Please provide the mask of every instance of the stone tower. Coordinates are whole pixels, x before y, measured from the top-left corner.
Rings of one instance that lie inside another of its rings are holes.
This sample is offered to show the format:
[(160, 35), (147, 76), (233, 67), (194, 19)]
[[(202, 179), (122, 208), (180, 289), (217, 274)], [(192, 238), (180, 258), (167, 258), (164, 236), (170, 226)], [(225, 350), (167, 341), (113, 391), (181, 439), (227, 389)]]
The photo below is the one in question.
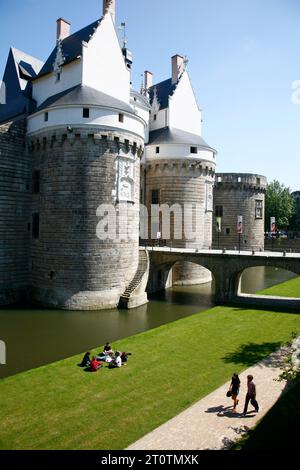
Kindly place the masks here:
[[(143, 96), (131, 90), (130, 77), (132, 61), (130, 51), (120, 46), (115, 27), (115, 0), (104, 3), (103, 17), (71, 35), (69, 22), (61, 18), (57, 22), (57, 33), (56, 44), (48, 59), (31, 78), (31, 94), (35, 108), (25, 110), (26, 121), (20, 149), (16, 148), (14, 152), (24, 152), (26, 131), (27, 150), (24, 154), (30, 162), (25, 175), (17, 182), (28, 195), (27, 214), (19, 206), (26, 228), (25, 239), (22, 245), (27, 272), (31, 270), (25, 281), (29, 284), (32, 299), (40, 304), (58, 308), (83, 310), (116, 307), (122, 295), (136, 274), (139, 264), (139, 221), (140, 159), (144, 150), (144, 140), (149, 120), (149, 105)], [(140, 296), (139, 302), (146, 302), (145, 294)], [(23, 65), (24, 73), (30, 68)], [(23, 157), (19, 154), (20, 165)]]
[[(215, 213), (213, 235), (213, 247), (218, 248), (237, 249), (240, 243), (242, 250), (264, 250), (264, 222), (265, 200), (265, 194), (267, 183), (266, 177), (254, 174), (232, 173), (221, 173), (216, 175), (216, 179), (214, 191), (214, 211)], [(243, 233), (239, 236), (237, 229), (238, 217), (242, 216)], [(216, 221), (216, 216), (221, 217), (221, 227), (219, 233)]]
[[(143, 116), (147, 115), (144, 103), (130, 96), (130, 68), (122, 53), (114, 27), (114, 2), (104, 2), (104, 17), (73, 35), (57, 39), (57, 45), (33, 84), (33, 95), (39, 105), (28, 121), (28, 138), (33, 158), (33, 172), (39, 180), (38, 189), (33, 197), (33, 230), (32, 253), (33, 273), (32, 277), (33, 297), (41, 304), (70, 309), (97, 309), (117, 306), (121, 295), (137, 270), (139, 251), (138, 244), (139, 214), (140, 160), (143, 151), (146, 122)], [(112, 228), (116, 217), (116, 234), (109, 233), (107, 239), (99, 239), (96, 233), (98, 225), (104, 215)], [(103, 205), (111, 206), (107, 213), (99, 209)], [(128, 215), (128, 225), (120, 226)], [(130, 103), (134, 101), (136, 112)], [(74, 48), (74, 43), (78, 44), (78, 49)]]
[(15, 303), (21, 300), (30, 287), (30, 269), (31, 193), (31, 158), (26, 149), (26, 136), (27, 122), (26, 117), (34, 105), (31, 96), (31, 81), (40, 70), (43, 64), (39, 60), (11, 47), (0, 89), (0, 241), (0, 305)]
[[(146, 84), (150, 97), (151, 108), (149, 142), (146, 148), (146, 158), (144, 164), (144, 174), (145, 186), (143, 191), (149, 214), (152, 204), (166, 205), (171, 206), (178, 205), (182, 208), (185, 227), (189, 223), (195, 230), (194, 236), (190, 237), (183, 231), (178, 235), (173, 231), (174, 219), (171, 213), (171, 231), (169, 239), (165, 239), (162, 224), (160, 219), (151, 215), (149, 227), (152, 232), (152, 243), (157, 231), (162, 237), (161, 243), (173, 247), (207, 249), (211, 247), (212, 239), (213, 187), (216, 163), (216, 151), (207, 144), (201, 136), (201, 114), (191, 85), (184, 58), (176, 54), (172, 59), (172, 75), (170, 79), (152, 86), (152, 75), (146, 71)], [(195, 284), (212, 280), (208, 270), (192, 264), (184, 262), (176, 265), (173, 269), (173, 283), (188, 284)]]

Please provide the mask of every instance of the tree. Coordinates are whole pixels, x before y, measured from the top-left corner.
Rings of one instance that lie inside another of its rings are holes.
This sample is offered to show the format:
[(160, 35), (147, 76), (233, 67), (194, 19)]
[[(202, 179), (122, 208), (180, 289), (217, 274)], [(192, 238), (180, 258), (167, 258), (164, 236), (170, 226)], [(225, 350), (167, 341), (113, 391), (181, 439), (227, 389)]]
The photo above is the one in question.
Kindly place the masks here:
[(282, 184), (278, 181), (274, 179), (267, 187), (265, 199), (265, 231), (270, 231), (270, 218), (275, 216), (276, 220), (276, 225), (277, 229), (286, 229), (290, 226), (290, 221), (293, 215), (295, 210), (294, 205), (294, 199), (291, 194), (290, 189)]

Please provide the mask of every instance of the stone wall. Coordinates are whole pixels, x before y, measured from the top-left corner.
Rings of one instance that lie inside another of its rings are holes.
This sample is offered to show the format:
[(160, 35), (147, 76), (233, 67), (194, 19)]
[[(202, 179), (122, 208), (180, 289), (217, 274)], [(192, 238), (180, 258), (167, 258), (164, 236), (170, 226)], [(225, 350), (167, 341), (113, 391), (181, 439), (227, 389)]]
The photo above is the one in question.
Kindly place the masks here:
[[(213, 248), (239, 249), (239, 236), (237, 232), (237, 220), (238, 216), (243, 216), (243, 233), (240, 238), (241, 250), (264, 249), (264, 221), (266, 178), (260, 175), (244, 174), (216, 174), (216, 179), (214, 191), (214, 207), (219, 206), (223, 206), (223, 214), (221, 228), (218, 240), (218, 234), (216, 228), (216, 220), (214, 216), (213, 225)], [(262, 201), (262, 210), (261, 217), (256, 212), (256, 201)]]
[[(51, 131), (30, 137), (30, 144), (35, 170), (40, 170), (40, 192), (33, 196), (32, 213), (39, 213), (40, 227), (39, 237), (32, 240), (33, 296), (38, 303), (59, 308), (84, 310), (116, 307), (125, 288), (136, 272), (138, 263), (139, 197), (140, 159), (143, 143), (134, 136), (101, 131), (97, 128), (74, 128), (72, 133), (64, 134), (62, 130)], [(96, 229), (100, 219), (96, 214), (99, 204), (113, 204), (122, 218), (125, 206), (129, 211), (129, 231), (132, 238), (126, 241), (119, 239), (100, 240), (96, 235)], [(129, 203), (120, 203), (116, 201), (118, 186), (118, 154), (126, 156), (131, 159), (134, 172), (134, 190), (133, 201)]]
[(30, 203), (31, 197), (30, 182), (31, 176), (30, 159), (26, 152), (25, 143), (26, 119), (20, 119), (0, 125), (0, 305), (6, 305), (21, 300), (30, 283), (29, 274), (30, 213)]
[(265, 250), (268, 251), (277, 251), (281, 252), (285, 251), (289, 252), (298, 253), (300, 252), (300, 239), (276, 238), (275, 238), (272, 243), (272, 239), (265, 239)]
[[(206, 191), (206, 185), (212, 188), (214, 177), (215, 165), (211, 163), (207, 164), (195, 159), (194, 161), (178, 160), (160, 160), (146, 163), (146, 203), (149, 215), (151, 212), (150, 208), (152, 200), (152, 190), (159, 190), (159, 205), (166, 204), (170, 206), (177, 204), (183, 209), (186, 204), (197, 204), (197, 212), (190, 209), (183, 218), (185, 225), (188, 221), (195, 231), (197, 226), (197, 239), (193, 240), (189, 240), (183, 232), (181, 239), (175, 236), (174, 231), (174, 218), (171, 214), (171, 236), (169, 240), (163, 240), (163, 245), (181, 248), (191, 248), (206, 249), (210, 248), (212, 241), (212, 211), (207, 210)], [(190, 263), (180, 262), (173, 268), (173, 284), (194, 284), (208, 282), (212, 279), (210, 272), (196, 265)], [(149, 241), (151, 244), (150, 235), (151, 225), (153, 222), (153, 217), (149, 216)], [(164, 239), (161, 223), (160, 230)]]

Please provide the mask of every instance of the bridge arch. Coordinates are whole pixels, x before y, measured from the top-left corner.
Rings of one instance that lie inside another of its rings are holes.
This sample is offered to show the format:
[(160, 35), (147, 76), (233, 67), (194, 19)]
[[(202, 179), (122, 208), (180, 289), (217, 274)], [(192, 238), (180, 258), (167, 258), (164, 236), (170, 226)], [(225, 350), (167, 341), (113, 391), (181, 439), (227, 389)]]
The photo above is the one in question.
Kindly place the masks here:
[[(174, 258), (168, 261), (162, 260), (155, 263), (151, 263), (150, 268), (149, 278), (147, 288), (148, 293), (158, 292), (167, 288), (172, 287), (173, 283), (172, 275), (172, 271), (175, 266), (175, 269), (178, 263), (182, 264), (182, 259), (180, 256), (179, 259)], [(209, 272), (209, 278), (204, 279), (199, 279), (198, 284), (210, 282), (214, 282), (215, 276), (209, 264), (205, 265), (201, 260), (184, 260), (188, 263), (202, 268), (207, 271), (206, 276)], [(191, 282), (191, 285), (197, 283)]]
[(238, 253), (235, 251), (230, 252), (217, 250), (198, 250), (158, 248), (150, 251), (150, 276), (147, 289), (147, 292), (155, 292), (165, 288), (168, 274), (172, 266), (178, 261), (187, 261), (195, 263), (210, 270), (215, 280), (215, 303), (219, 304), (236, 303), (234, 302), (274, 307), (275, 306), (293, 308), (300, 309), (300, 299), (288, 299), (279, 300), (275, 302), (273, 297), (265, 296), (267, 298), (239, 293), (240, 279), (242, 272), (248, 268), (260, 266), (270, 266), (288, 270), (300, 276), (300, 255), (287, 255), (280, 253), (252, 253), (246, 252)]

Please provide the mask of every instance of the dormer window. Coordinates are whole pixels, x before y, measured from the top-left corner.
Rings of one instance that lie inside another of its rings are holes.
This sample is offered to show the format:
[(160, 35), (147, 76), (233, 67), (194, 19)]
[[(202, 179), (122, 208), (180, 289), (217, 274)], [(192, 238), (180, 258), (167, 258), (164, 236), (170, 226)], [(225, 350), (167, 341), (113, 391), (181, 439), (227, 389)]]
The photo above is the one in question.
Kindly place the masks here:
[(89, 118), (90, 116), (90, 109), (88, 108), (83, 108), (83, 118)]
[(197, 147), (192, 146), (191, 148), (190, 146), (190, 153), (193, 154), (197, 154), (198, 152), (198, 151)]
[(44, 115), (44, 122), (48, 122), (49, 117), (48, 112), (45, 112)]
[(159, 154), (160, 152), (160, 147), (156, 147), (156, 154)]
[(155, 122), (157, 119), (157, 114), (154, 114), (153, 118)]
[(59, 72), (57, 72), (56, 76), (56, 80), (58, 83), (61, 79), (61, 73)]

